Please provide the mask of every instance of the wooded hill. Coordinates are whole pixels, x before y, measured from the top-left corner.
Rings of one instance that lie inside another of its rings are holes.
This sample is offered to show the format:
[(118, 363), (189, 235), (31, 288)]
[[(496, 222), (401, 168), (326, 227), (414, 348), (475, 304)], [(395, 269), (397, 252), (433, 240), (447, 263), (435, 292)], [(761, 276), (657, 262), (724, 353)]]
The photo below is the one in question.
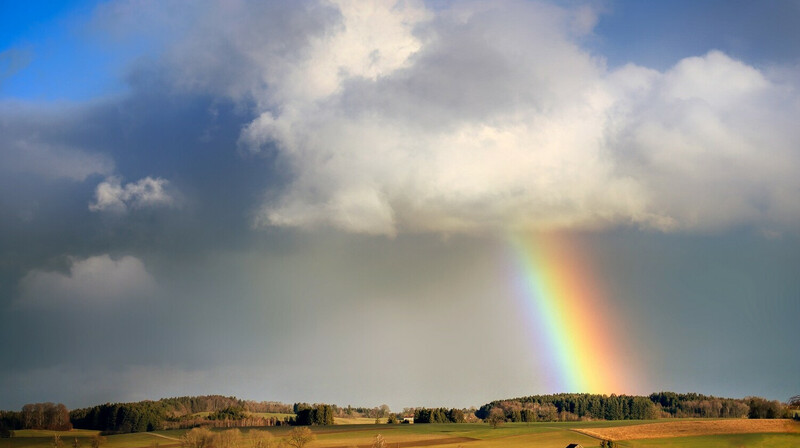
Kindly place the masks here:
[(145, 401), (126, 403), (108, 403), (91, 407), (73, 410), (69, 413), (63, 404), (43, 403), (25, 405), (21, 412), (9, 411), (0, 411), (0, 435), (7, 435), (10, 431), (20, 429), (38, 429), (61, 430), (74, 428), (98, 430), (111, 433), (116, 432), (140, 432), (171, 428), (197, 426), (201, 424), (210, 424), (214, 426), (268, 426), (277, 424), (281, 420), (276, 417), (252, 415), (259, 413), (294, 414), (293, 406), (282, 403), (265, 401), (261, 402), (241, 400), (236, 398), (217, 395), (166, 398), (156, 401)]
[(581, 419), (608, 420), (650, 419), (678, 417), (687, 418), (780, 418), (788, 416), (786, 406), (777, 401), (770, 401), (757, 397), (750, 397), (742, 399), (723, 398), (693, 393), (682, 394), (671, 392), (660, 392), (645, 396), (584, 394), (569, 394), (537, 395), (490, 402), (479, 409), (476, 414), (480, 419), (488, 418), (497, 409), (501, 411), (506, 421), (517, 422), (552, 421), (572, 421)]
[[(332, 424), (334, 417), (367, 416), (373, 418), (388, 418), (389, 422), (400, 422), (405, 414), (413, 413), (416, 423), (462, 422), (472, 420), (472, 410), (412, 408), (406, 409), (403, 414), (392, 414), (386, 405), (373, 408), (338, 407), (334, 405), (298, 403), (292, 405), (276, 402), (257, 402), (216, 395), (167, 398), (156, 401), (145, 401), (129, 403), (110, 403), (69, 411), (63, 404), (43, 403), (25, 405), (21, 411), (0, 411), (0, 436), (9, 436), (11, 431), (19, 429), (41, 429), (62, 430), (74, 428), (98, 430), (109, 433), (122, 432), (140, 432), (182, 427), (208, 426), (237, 427), (288, 424), (299, 425)], [(512, 422), (651, 419), (679, 417), (712, 418), (779, 418), (790, 417), (790, 409), (780, 402), (754, 397), (741, 399), (723, 398), (693, 393), (658, 392), (648, 396), (577, 394), (536, 395), (490, 402), (473, 413), (479, 419)]]
[[(253, 416), (254, 413), (293, 413), (291, 405), (275, 402), (259, 402), (242, 400), (232, 397), (210, 395), (167, 398), (156, 401), (146, 401), (130, 403), (109, 403), (88, 408), (73, 410), (70, 415), (73, 426), (77, 428), (99, 430), (109, 432), (138, 432), (169, 428), (197, 426), (203, 424), (212, 424), (212, 426), (272, 426), (279, 423), (280, 419), (273, 417), (265, 417)], [(215, 425), (214, 422), (225, 422), (225, 424)], [(237, 421), (240, 424), (230, 424)]]

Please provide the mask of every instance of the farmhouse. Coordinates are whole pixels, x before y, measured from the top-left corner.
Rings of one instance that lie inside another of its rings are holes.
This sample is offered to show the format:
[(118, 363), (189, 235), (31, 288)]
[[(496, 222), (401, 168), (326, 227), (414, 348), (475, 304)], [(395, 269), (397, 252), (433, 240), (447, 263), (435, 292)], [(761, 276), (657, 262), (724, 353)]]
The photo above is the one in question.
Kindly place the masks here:
[(413, 424), (414, 422), (414, 416), (412, 415), (407, 415), (403, 417), (403, 419), (402, 423), (407, 424)]

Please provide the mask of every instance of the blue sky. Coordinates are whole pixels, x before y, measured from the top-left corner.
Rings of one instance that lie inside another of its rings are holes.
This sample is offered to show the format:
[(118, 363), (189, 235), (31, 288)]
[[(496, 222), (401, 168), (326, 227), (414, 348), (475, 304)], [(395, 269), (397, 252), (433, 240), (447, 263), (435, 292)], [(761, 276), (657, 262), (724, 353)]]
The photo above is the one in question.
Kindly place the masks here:
[[(663, 70), (686, 56), (704, 53), (711, 49), (718, 49), (757, 65), (800, 62), (800, 51), (795, 44), (799, 38), (796, 23), (798, 4), (791, 0), (775, 0), (766, 6), (750, 1), (721, 1), (689, 1), (656, 2), (614, 1), (587, 3), (601, 12), (589, 45), (613, 65), (622, 65), (632, 62)], [(6, 55), (2, 62), (3, 76), (0, 93), (3, 98), (33, 100), (85, 100), (126, 92), (125, 71), (133, 59), (154, 49), (138, 48), (130, 42), (109, 42), (93, 30), (92, 9), (102, 2), (86, 0), (82, 1), (54, 1), (4, 2), (1, 6), (0, 48), (4, 51), (14, 51), (14, 56)]]
[(508, 236), (560, 234), (579, 247), (610, 303), (628, 317), (607, 324), (620, 328), (630, 365), (619, 366), (620, 375), (641, 378), (625, 392), (688, 391), (735, 397), (758, 395), (783, 401), (800, 390), (792, 331), (800, 314), (800, 206), (800, 134), (794, 121), (800, 111), (800, 2), (539, 2), (535, 1), (403, 3), (293, 2), (114, 2), (4, 2), (0, 9), (0, 337), (15, 341), (0, 368), (0, 403), (11, 408), (38, 401), (64, 402), (68, 407), (191, 394), (224, 393), (252, 399), (392, 406), (477, 406), (498, 398), (557, 392), (544, 380), (553, 374), (545, 341), (532, 340), (509, 279)]
[(96, 31), (92, 19), (93, 10), (101, 2), (93, 1), (35, 2), (4, 2), (1, 7), (2, 27), (0, 34), (0, 46), (3, 50), (1, 94), (3, 98), (39, 101), (84, 101), (125, 92), (125, 67), (136, 57), (144, 52), (134, 44), (128, 45), (108, 41)]
[(608, 4), (608, 13), (601, 18), (596, 31), (603, 41), (599, 48), (612, 64), (621, 64), (633, 62), (656, 68), (663, 69), (689, 55), (702, 54), (711, 49), (718, 49), (757, 66), (800, 61), (800, 53), (794, 43), (798, 38), (798, 31), (794, 25), (798, 9), (797, 1), (773, 1), (766, 4), (748, 1), (735, 1), (613, 2)]

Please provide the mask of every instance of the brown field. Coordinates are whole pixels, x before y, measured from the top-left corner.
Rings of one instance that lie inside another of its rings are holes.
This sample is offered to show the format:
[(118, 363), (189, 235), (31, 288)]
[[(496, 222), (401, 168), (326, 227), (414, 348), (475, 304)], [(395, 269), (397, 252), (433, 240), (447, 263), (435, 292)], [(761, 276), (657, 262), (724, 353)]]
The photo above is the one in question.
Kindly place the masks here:
[[(359, 425), (368, 424), (375, 424), (375, 418), (361, 417), (349, 417), (351, 418), (343, 417), (334, 417), (334, 425), (346, 425), (361, 424)], [(386, 423), (387, 419), (385, 418), (380, 418), (380, 423)]]
[(574, 430), (590, 436), (603, 439), (617, 440), (647, 439), (727, 434), (764, 433), (800, 433), (800, 423), (788, 419), (766, 420), (732, 419), (726, 420), (692, 421), (653, 423), (638, 425), (616, 427), (581, 429)]

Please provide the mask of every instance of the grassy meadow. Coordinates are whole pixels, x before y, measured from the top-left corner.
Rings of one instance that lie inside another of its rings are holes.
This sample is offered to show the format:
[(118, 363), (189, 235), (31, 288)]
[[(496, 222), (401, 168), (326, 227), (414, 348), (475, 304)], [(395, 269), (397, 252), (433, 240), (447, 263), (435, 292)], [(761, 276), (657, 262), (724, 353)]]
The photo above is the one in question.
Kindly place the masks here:
[[(356, 424), (310, 427), (317, 437), (307, 448), (370, 447), (378, 434), (382, 435), (388, 448), (405, 448), (419, 446), (434, 446), (438, 448), (539, 447), (563, 448), (572, 443), (578, 443), (587, 448), (599, 446), (600, 439), (580, 432), (581, 430), (600, 431), (604, 429), (625, 428), (626, 437), (636, 437), (636, 426), (665, 421), (627, 421), (507, 423), (495, 429), (484, 423), (466, 424), (431, 424), (397, 425)], [(685, 447), (775, 447), (800, 446), (800, 423), (786, 421), (785, 432), (701, 435), (639, 439), (631, 438), (616, 441), (619, 447), (630, 448)], [(0, 439), (0, 448), (52, 448), (53, 434), (60, 434), (64, 448), (71, 448), (77, 437), (79, 448), (90, 448), (90, 441), (97, 431), (76, 430), (63, 432), (26, 430), (16, 432), (13, 438)], [(169, 430), (150, 433), (138, 433), (107, 436), (101, 448), (159, 448), (178, 447), (180, 438), (187, 430)], [(287, 427), (257, 428), (269, 431), (277, 442), (293, 428)], [(251, 448), (247, 433), (257, 429), (242, 429), (243, 440), (239, 448)], [(698, 419), (670, 420), (673, 430), (676, 424), (692, 425)]]

